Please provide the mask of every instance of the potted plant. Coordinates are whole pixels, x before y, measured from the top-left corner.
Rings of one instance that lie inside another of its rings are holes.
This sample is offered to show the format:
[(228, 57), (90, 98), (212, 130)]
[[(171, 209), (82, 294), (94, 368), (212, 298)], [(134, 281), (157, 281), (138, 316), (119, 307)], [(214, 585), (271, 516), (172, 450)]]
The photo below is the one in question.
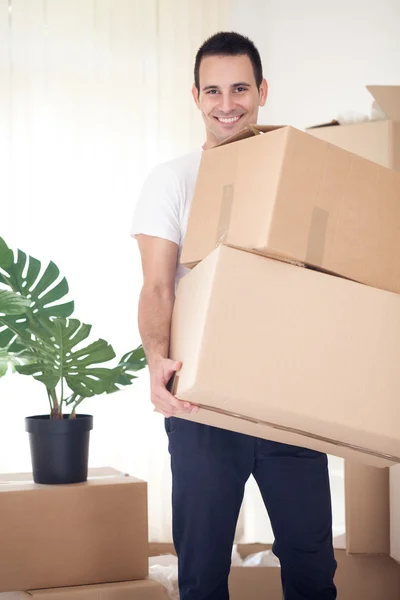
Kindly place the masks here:
[(102, 339), (88, 342), (92, 327), (72, 317), (75, 303), (64, 300), (70, 290), (65, 278), (60, 278), (59, 268), (51, 261), (43, 271), (40, 261), (19, 250), (15, 253), (8, 247), (4, 240), (0, 237), (0, 378), (9, 370), (31, 377), (45, 385), (49, 406), (48, 414), (26, 417), (25, 424), (30, 440), (33, 479), (36, 483), (49, 484), (79, 483), (87, 479), (90, 430), (93, 426), (93, 416), (77, 413), (77, 409), (85, 399), (96, 395), (113, 393), (125, 386), (132, 384), (137, 372), (147, 366), (142, 345), (124, 355), (117, 364), (110, 364), (115, 358), (115, 353), (111, 345)]

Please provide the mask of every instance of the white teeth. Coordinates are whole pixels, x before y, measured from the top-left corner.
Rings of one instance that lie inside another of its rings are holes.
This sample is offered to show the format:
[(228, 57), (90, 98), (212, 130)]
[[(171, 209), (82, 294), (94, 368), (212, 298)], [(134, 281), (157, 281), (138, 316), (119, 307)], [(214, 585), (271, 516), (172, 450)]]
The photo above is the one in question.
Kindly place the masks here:
[(236, 117), (226, 118), (222, 118), (218, 117), (218, 120), (223, 123), (232, 123), (238, 121), (240, 117), (238, 116)]

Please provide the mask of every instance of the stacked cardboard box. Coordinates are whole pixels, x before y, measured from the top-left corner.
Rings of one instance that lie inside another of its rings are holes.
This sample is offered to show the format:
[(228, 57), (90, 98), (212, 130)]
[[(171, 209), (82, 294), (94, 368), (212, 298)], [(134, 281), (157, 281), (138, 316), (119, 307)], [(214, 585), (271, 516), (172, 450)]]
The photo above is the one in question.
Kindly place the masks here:
[(86, 600), (105, 598), (112, 600), (163, 600), (167, 598), (165, 588), (147, 579), (148, 566), (147, 483), (110, 469), (91, 469), (87, 483), (53, 486), (36, 485), (32, 482), (30, 474), (0, 475), (0, 592), (24, 591), (37, 600)]
[[(254, 127), (250, 137), (218, 147), (203, 154), (181, 259), (186, 266), (195, 267), (179, 284), (171, 328), (171, 356), (184, 362), (172, 385), (177, 397), (200, 404), (202, 409), (191, 419), (279, 441), (301, 445), (381, 467), (400, 462), (400, 375), (397, 360), (400, 350), (400, 293), (400, 275), (400, 174), (290, 127), (272, 129)], [(298, 263), (312, 268), (300, 268)]]
[[(177, 397), (199, 404), (202, 410), (187, 419), (270, 439), (320, 450), (346, 459), (346, 553), (338, 549), (339, 579), (370, 581), (370, 594), (361, 597), (382, 598), (387, 588), (386, 575), (395, 594), (399, 594), (399, 574), (390, 558), (348, 557), (348, 553), (389, 555), (389, 473), (387, 467), (400, 461), (400, 373), (397, 366), (400, 338), (400, 174), (292, 127), (253, 127), (203, 155), (180, 262), (192, 270), (179, 284), (171, 328), (171, 356), (184, 364), (170, 385)], [(376, 587), (366, 574), (382, 579), (382, 595), (376, 595)]]
[(400, 171), (400, 86), (366, 86), (388, 119), (341, 125), (334, 125), (330, 124), (314, 126), (308, 129), (309, 133), (315, 136), (384, 166)]

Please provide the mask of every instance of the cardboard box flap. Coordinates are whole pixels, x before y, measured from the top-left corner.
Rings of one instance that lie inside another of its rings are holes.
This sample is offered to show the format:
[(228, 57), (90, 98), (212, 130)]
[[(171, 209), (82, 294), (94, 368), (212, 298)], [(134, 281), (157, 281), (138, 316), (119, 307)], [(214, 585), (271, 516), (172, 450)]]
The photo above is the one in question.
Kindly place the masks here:
[(219, 143), (217, 147), (229, 144), (230, 143), (238, 141), (269, 132), (285, 127), (281, 125), (261, 125), (253, 124), (255, 125), (250, 125), (237, 133), (231, 136), (222, 142)]
[(375, 85), (371, 86), (365, 86), (389, 119), (396, 121), (400, 121), (400, 86), (382, 85)]
[(316, 129), (320, 128), (329, 127), (339, 126), (340, 125), (339, 121), (335, 120), (332, 120), (332, 121), (315, 125), (310, 126), (305, 128), (307, 131), (312, 129)]

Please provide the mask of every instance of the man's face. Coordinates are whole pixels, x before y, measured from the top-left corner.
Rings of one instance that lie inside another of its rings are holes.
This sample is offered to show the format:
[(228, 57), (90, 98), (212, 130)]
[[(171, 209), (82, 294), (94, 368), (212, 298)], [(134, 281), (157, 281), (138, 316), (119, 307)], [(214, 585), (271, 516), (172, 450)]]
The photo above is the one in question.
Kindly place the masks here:
[(257, 87), (252, 64), (250, 59), (246, 54), (237, 56), (207, 56), (200, 62), (199, 79), (200, 91), (193, 87), (193, 95), (196, 103), (202, 114), (207, 132), (207, 147), (211, 147), (224, 140), (249, 125), (257, 122), (259, 107), (265, 105), (267, 94), (267, 84), (264, 79), (259, 90)]

